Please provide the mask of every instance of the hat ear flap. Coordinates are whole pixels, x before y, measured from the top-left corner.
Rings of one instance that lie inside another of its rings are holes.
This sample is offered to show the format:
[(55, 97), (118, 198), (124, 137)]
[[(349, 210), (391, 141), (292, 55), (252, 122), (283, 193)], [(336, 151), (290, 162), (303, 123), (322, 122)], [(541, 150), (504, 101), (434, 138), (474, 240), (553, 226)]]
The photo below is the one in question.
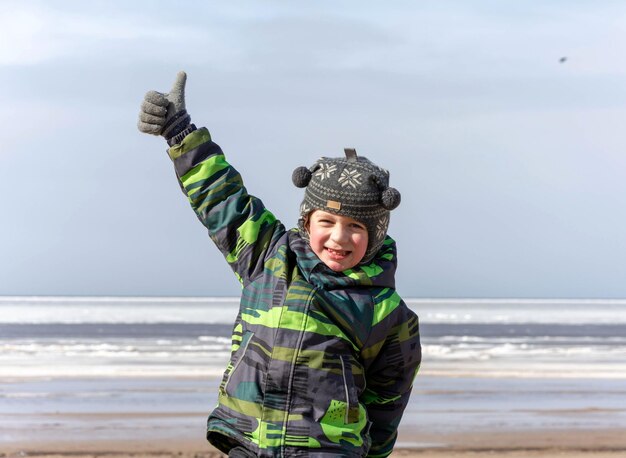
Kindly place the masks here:
[(381, 195), (381, 203), (384, 208), (388, 210), (392, 210), (398, 207), (401, 201), (401, 197), (400, 192), (396, 189), (392, 187), (389, 187), (383, 191)]
[(301, 188), (305, 188), (309, 183), (312, 177), (312, 172), (307, 168), (302, 166), (295, 169), (292, 174), (292, 181), (296, 187)]

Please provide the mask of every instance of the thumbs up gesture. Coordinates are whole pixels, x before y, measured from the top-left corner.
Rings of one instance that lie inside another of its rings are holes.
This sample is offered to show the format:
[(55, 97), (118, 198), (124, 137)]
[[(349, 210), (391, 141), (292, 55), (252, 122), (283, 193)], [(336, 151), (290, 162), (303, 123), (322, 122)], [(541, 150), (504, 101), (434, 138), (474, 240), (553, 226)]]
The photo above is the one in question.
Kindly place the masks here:
[(195, 130), (195, 126), (190, 125), (190, 116), (187, 114), (185, 104), (185, 88), (187, 76), (185, 72), (181, 71), (177, 75), (176, 79), (169, 93), (162, 93), (155, 91), (151, 91), (147, 92), (141, 105), (138, 123), (138, 129), (142, 132), (150, 134), (163, 136), (171, 146), (181, 141), (185, 134)]

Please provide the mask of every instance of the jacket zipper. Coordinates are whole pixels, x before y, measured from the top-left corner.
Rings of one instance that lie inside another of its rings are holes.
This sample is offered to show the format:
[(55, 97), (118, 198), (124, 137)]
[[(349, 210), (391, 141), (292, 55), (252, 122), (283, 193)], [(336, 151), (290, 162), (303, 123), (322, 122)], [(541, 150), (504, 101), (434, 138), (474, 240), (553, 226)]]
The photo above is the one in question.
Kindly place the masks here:
[(302, 341), (304, 337), (306, 323), (309, 318), (309, 311), (312, 299), (319, 288), (314, 287), (308, 296), (305, 305), (304, 316), (302, 326), (302, 328), (299, 333), (297, 342), (294, 348), (294, 354), (291, 365), (287, 388), (286, 407), (283, 419), (284, 429), (281, 439), (281, 456), (284, 456), (285, 452), (285, 443), (287, 432), (289, 414), (291, 410), (292, 393), (294, 376), (297, 360), (297, 356), (301, 350)]
[(232, 376), (243, 359), (244, 356), (250, 342), (254, 334), (253, 332), (250, 332), (247, 340), (243, 348), (240, 348), (240, 356), (233, 367), (229, 374), (225, 384), (224, 385), (223, 389), (225, 393), (227, 392), (227, 388)]
[(342, 369), (342, 374), (345, 393), (346, 405), (346, 409), (344, 421), (347, 425), (349, 422), (349, 414), (351, 406), (350, 403), (349, 391), (346, 376), (346, 366), (343, 355), (340, 358)]

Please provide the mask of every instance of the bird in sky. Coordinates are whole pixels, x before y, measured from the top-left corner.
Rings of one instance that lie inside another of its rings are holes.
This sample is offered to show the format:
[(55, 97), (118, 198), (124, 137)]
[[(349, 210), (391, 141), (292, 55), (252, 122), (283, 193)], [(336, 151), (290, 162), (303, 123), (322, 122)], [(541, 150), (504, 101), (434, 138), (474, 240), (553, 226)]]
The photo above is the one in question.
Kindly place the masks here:
[(567, 61), (567, 57), (565, 56), (564, 56), (560, 58), (559, 61), (561, 64)]

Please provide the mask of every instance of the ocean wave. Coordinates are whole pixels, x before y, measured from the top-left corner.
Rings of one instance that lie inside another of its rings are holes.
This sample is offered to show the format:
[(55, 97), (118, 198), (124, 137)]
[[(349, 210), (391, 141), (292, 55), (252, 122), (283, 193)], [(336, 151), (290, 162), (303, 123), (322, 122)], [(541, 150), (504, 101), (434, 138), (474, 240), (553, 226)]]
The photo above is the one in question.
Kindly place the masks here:
[[(69, 324), (98, 323), (232, 323), (237, 315), (239, 299), (234, 297), (47, 297), (43, 296), (23, 297), (5, 297), (0, 297), (0, 323), (28, 324), (63, 323)], [(422, 323), (475, 323), (498, 324), (531, 323), (562, 324), (626, 324), (626, 300), (617, 299), (422, 299), (409, 298), (404, 302), (419, 314)]]

